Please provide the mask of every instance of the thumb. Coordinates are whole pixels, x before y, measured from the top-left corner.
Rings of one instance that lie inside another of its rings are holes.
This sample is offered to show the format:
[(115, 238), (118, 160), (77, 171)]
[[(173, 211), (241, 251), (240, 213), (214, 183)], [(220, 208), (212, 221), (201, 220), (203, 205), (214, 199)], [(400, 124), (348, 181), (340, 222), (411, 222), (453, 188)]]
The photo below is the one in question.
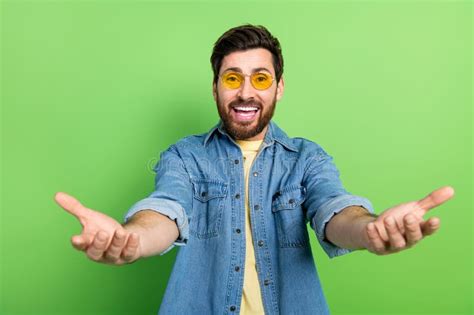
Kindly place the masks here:
[(58, 204), (60, 206), (68, 212), (70, 213), (79, 219), (80, 219), (86, 215), (88, 211), (77, 199), (63, 192), (57, 192), (55, 196), (55, 200)]
[(454, 196), (454, 190), (452, 187), (448, 186), (444, 186), (430, 193), (429, 195), (422, 199), (417, 202), (419, 207), (424, 210), (425, 213), (429, 210), (445, 202)]

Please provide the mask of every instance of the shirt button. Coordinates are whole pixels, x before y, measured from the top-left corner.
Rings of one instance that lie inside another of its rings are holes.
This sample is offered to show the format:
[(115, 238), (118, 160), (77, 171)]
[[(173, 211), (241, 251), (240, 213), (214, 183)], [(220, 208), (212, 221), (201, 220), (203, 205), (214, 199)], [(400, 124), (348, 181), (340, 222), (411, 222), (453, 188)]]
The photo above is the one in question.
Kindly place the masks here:
[(236, 272), (240, 271), (240, 267), (238, 266), (236, 266), (235, 269)]
[(258, 175), (258, 172), (254, 172), (253, 175), (255, 177), (259, 176)]
[(267, 286), (270, 284), (270, 281), (267, 279), (264, 280), (264, 285)]
[(237, 159), (235, 160), (234, 161), (235, 164), (239, 164), (239, 160)]
[(240, 194), (236, 194), (235, 197), (237, 199), (241, 198), (240, 197)]
[(264, 245), (264, 241), (263, 240), (259, 240), (258, 242), (258, 246), (261, 247)]
[(258, 205), (254, 205), (254, 209), (257, 210), (261, 209), (259, 208), (261, 207), (257, 204)]
[(230, 311), (234, 312), (236, 309), (236, 307), (232, 305), (231, 307), (230, 305)]
[(207, 196), (207, 192), (202, 192), (201, 195), (202, 197), (206, 197)]
[(289, 203), (292, 204), (296, 201), (293, 199), (289, 199)]
[(234, 231), (238, 234), (242, 233), (240, 232), (242, 231), (238, 228)]

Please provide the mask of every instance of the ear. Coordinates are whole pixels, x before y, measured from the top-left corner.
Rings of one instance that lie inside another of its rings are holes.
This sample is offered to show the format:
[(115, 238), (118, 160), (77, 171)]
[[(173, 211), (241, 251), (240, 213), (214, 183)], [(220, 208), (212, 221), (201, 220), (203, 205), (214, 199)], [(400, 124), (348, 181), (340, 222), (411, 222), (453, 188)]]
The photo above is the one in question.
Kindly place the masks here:
[(213, 96), (215, 101), (217, 102), (217, 87), (215, 82), (213, 82), (212, 85), (213, 85), (212, 90)]
[(283, 97), (284, 89), (284, 83), (283, 74), (280, 78), (280, 79), (277, 86), (277, 91), (276, 100), (278, 101)]

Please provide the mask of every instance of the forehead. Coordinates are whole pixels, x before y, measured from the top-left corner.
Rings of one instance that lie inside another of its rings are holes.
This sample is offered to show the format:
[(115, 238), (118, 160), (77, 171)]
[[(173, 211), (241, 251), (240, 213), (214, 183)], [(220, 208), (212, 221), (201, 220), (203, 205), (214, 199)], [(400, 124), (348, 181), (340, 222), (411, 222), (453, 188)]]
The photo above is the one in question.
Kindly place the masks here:
[(266, 68), (272, 73), (274, 72), (272, 60), (272, 54), (267, 49), (261, 48), (251, 49), (250, 50), (234, 52), (224, 57), (222, 61), (221, 69), (221, 73), (230, 68), (240, 68), (242, 72), (247, 73), (251, 73), (255, 69), (262, 68)]

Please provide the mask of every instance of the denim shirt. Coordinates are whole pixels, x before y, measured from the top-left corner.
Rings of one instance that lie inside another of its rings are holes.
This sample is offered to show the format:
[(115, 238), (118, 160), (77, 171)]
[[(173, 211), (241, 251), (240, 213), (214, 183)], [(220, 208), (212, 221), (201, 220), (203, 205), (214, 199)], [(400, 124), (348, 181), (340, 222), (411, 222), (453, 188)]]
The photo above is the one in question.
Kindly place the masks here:
[[(148, 197), (137, 202), (126, 214), (125, 221), (140, 210), (149, 209), (162, 213), (176, 222), (180, 236), (162, 255), (176, 245), (180, 246), (160, 309), (159, 314), (239, 314), (242, 295), (245, 255), (245, 188), (243, 158), (240, 148), (228, 134), (220, 122), (207, 133), (185, 137), (162, 152), (156, 167), (155, 191)], [(348, 206), (355, 205), (361, 206), (374, 213), (370, 200), (349, 193), (344, 189), (339, 178), (339, 173), (330, 156), (317, 144), (303, 138), (290, 138), (271, 120), (263, 142), (251, 167), (249, 177), (249, 202), (257, 270), (265, 314), (330, 314), (319, 280), (310, 245), (307, 227), (308, 221), (325, 253), (331, 258), (351, 251), (331, 244), (325, 237), (325, 224), (336, 214)]]

